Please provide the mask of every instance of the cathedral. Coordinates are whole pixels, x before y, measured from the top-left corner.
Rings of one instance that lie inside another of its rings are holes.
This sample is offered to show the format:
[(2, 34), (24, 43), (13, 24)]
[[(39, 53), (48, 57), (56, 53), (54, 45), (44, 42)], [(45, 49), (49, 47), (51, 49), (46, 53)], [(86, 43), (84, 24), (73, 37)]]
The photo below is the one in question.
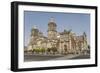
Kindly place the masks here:
[(29, 41), (27, 48), (28, 51), (33, 51), (35, 53), (37, 52), (36, 49), (41, 49), (43, 50), (39, 52), (50, 54), (51, 52), (51, 54), (54, 53), (61, 54), (65, 54), (74, 53), (72, 54), (76, 53), (80, 53), (84, 51), (84, 50), (88, 50), (87, 36), (85, 32), (84, 31), (82, 35), (77, 35), (73, 32), (71, 31), (73, 30), (65, 30), (64, 28), (63, 32), (57, 32), (57, 25), (54, 19), (55, 18), (50, 18), (50, 21), (49, 19), (48, 25), (47, 36), (44, 36), (42, 32), (41, 31), (40, 32), (38, 28), (34, 27), (32, 27), (31, 32), (30, 38)]

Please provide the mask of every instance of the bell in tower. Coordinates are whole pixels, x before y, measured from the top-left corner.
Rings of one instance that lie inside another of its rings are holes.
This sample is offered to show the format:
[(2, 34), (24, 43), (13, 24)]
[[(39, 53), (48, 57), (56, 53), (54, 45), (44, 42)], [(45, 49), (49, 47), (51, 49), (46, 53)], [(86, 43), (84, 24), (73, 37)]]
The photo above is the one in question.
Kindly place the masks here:
[(54, 39), (55, 38), (57, 33), (56, 29), (56, 25), (57, 26), (53, 17), (51, 17), (49, 22), (48, 25), (48, 38), (50, 39)]

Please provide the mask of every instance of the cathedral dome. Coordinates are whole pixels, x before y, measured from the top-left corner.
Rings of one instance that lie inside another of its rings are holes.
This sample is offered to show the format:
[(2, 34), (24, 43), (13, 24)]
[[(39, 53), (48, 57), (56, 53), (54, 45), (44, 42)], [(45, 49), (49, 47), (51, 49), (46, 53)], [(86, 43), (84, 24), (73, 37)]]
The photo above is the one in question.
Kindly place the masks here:
[(57, 26), (56, 25), (54, 17), (51, 17), (48, 24), (49, 25)]

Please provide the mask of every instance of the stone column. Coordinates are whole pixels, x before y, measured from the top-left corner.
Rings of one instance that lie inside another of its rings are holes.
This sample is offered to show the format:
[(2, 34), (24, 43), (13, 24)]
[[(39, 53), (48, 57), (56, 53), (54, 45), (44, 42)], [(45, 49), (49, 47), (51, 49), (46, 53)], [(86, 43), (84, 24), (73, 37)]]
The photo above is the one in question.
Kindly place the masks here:
[(71, 39), (69, 39), (69, 43), (70, 47), (69, 45), (71, 51), (72, 48), (71, 47), (72, 42), (71, 44)]

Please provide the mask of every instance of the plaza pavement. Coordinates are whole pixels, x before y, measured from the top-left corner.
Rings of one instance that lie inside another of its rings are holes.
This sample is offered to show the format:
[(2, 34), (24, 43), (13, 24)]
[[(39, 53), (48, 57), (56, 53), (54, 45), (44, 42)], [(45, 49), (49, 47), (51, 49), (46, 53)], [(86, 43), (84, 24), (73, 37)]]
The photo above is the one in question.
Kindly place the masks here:
[(89, 59), (90, 57), (90, 55), (81, 55), (77, 54), (73, 55), (73, 54), (64, 55), (56, 54), (57, 55), (49, 54), (50, 55), (44, 54), (45, 55), (37, 54), (25, 54), (24, 56), (24, 60), (25, 62), (32, 61), (42, 61), (55, 60), (66, 60), (73, 59), (71, 60), (76, 59)]

